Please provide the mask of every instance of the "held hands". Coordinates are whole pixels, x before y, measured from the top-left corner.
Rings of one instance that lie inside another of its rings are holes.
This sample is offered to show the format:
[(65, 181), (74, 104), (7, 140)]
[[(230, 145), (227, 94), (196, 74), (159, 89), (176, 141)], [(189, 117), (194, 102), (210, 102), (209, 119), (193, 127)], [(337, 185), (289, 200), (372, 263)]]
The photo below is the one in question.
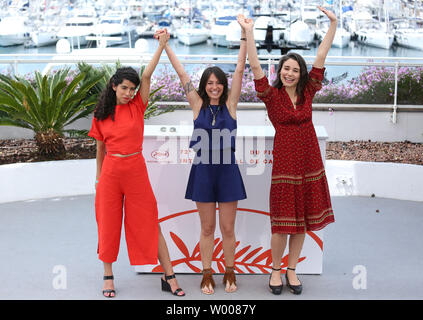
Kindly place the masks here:
[(159, 45), (163, 47), (167, 44), (170, 37), (170, 34), (168, 33), (166, 28), (162, 29), (159, 29), (155, 32), (154, 37), (156, 39), (158, 39), (159, 43)]
[(324, 13), (329, 19), (331, 22), (335, 22), (337, 21), (337, 17), (336, 16), (333, 12), (326, 9), (320, 6), (318, 6), (318, 9)]
[(242, 14), (238, 14), (237, 19), (238, 22), (243, 30), (247, 31), (245, 32), (253, 30), (254, 26), (254, 22), (253, 19), (249, 18), (244, 18), (246, 17)]

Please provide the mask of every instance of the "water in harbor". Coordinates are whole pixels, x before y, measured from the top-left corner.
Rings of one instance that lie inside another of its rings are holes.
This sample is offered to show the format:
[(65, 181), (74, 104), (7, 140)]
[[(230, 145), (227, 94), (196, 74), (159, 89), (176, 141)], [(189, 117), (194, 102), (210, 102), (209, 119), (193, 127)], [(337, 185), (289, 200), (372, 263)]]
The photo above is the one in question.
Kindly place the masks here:
[[(423, 52), (419, 50), (404, 47), (394, 46), (388, 50), (359, 44), (355, 41), (351, 41), (348, 47), (342, 48), (338, 48), (332, 47), (329, 52), (328, 56), (359, 56), (366, 57), (370, 59), (373, 57), (419, 57), (423, 59)], [(190, 54), (209, 55), (235, 55), (238, 53), (238, 49), (230, 49), (213, 45), (210, 42), (191, 46), (187, 46), (179, 42), (174, 38), (170, 38), (170, 44), (174, 50), (178, 55)], [(22, 45), (17, 46), (0, 47), (0, 54), (56, 54), (56, 45), (36, 48), (26, 48)], [(318, 46), (312, 45), (309, 50), (292, 50), (306, 56), (314, 56)], [(150, 38), (152, 39), (145, 39), (149, 44), (147, 52), (152, 53), (155, 51), (157, 44), (157, 40)], [(258, 54), (269, 54), (265, 49), (260, 49)], [(280, 55), (280, 51), (274, 49), (270, 54)], [(129, 45), (122, 45), (122, 47), (126, 47)]]
[[(421, 58), (418, 62), (423, 63), (423, 52), (419, 50), (396, 46), (388, 50), (364, 45), (351, 41), (348, 47), (342, 48), (338, 48), (332, 47), (329, 52), (327, 61), (342, 61), (343, 59), (332, 57), (356, 57), (360, 61), (370, 60), (376, 58), (380, 61), (389, 62), (390, 57), (400, 58), (400, 62), (406, 62), (406, 58)], [(238, 49), (230, 49), (213, 45), (210, 40), (206, 43), (190, 46), (184, 45), (174, 38), (172, 38), (168, 41), (177, 55), (231, 55), (235, 57), (238, 53)], [(56, 52), (56, 45), (36, 48), (26, 48), (22, 45), (17, 46), (0, 47), (0, 60), (6, 58), (1, 54), (24, 54), (34, 58), (38, 54), (50, 54), (54, 55)], [(328, 79), (335, 78), (343, 74), (348, 73), (347, 78), (355, 77), (363, 68), (359, 66), (336, 66), (332, 65), (327, 67), (327, 75)], [(310, 50), (291, 50), (304, 56), (308, 62), (312, 62), (318, 47), (318, 43), (310, 45)], [(27, 64), (18, 66), (18, 73), (23, 74), (32, 73), (35, 69), (42, 70), (45, 65), (39, 64)], [(157, 40), (150, 38), (146, 39), (148, 45), (145, 52), (153, 54), (157, 47)], [(13, 71), (13, 66), (0, 63), (0, 72), (4, 73)], [(266, 49), (259, 49), (259, 55), (269, 55)], [(274, 50), (269, 54), (274, 55), (281, 55), (280, 50)], [(233, 71), (233, 65), (222, 67), (228, 71)], [(128, 47), (127, 44), (119, 47)]]

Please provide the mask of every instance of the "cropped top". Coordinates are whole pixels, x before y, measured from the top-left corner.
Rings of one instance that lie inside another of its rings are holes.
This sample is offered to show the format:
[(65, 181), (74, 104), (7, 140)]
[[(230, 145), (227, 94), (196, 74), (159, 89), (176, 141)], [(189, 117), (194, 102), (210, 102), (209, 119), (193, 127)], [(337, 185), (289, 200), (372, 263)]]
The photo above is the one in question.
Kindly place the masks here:
[(109, 117), (103, 120), (98, 120), (94, 117), (93, 117), (91, 129), (87, 135), (105, 143), (107, 152), (110, 152), (124, 154), (129, 154), (141, 151), (142, 150), (144, 126), (144, 115), (148, 102), (144, 104), (141, 98), (140, 89), (127, 104), (120, 105), (116, 105), (114, 121)]

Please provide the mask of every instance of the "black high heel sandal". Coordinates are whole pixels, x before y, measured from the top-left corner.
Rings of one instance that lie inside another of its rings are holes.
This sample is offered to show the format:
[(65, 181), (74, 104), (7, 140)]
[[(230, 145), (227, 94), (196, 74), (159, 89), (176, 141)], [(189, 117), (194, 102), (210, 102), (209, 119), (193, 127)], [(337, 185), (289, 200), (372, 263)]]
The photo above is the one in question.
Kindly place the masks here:
[(295, 268), (289, 268), (288, 266), (287, 271), (285, 274), (285, 276), (287, 283), (287, 285), (290, 290), (292, 293), (297, 295), (301, 294), (302, 290), (302, 285), (300, 281), (300, 285), (291, 285), (289, 282), (287, 275), (288, 270), (295, 271)]
[[(282, 285), (277, 285), (275, 286), (270, 284), (272, 274), (271, 276), (270, 274), (269, 283), (269, 287), (272, 293), (276, 295), (280, 295), (282, 291), (283, 285), (283, 283), (280, 284)], [(280, 271), (281, 269), (282, 268), (276, 269), (272, 267), (272, 270), (275, 271)]]
[[(106, 289), (102, 291), (104, 297), (109, 298), (114, 298), (116, 295), (116, 291), (113, 289)], [(114, 280), (114, 276), (112, 275), (110, 276), (105, 276), (104, 275), (103, 280)], [(111, 295), (113, 292), (113, 296)], [(104, 295), (107, 294), (109, 295)]]
[(164, 273), (165, 279), (161, 278), (161, 285), (162, 291), (164, 291), (171, 292), (173, 295), (181, 297), (186, 295), (184, 293), (180, 295), (180, 294), (178, 293), (184, 291), (180, 288), (178, 288), (173, 292), (172, 292), (170, 284), (166, 281), (169, 280), (176, 278), (175, 274), (168, 276), (165, 274)]

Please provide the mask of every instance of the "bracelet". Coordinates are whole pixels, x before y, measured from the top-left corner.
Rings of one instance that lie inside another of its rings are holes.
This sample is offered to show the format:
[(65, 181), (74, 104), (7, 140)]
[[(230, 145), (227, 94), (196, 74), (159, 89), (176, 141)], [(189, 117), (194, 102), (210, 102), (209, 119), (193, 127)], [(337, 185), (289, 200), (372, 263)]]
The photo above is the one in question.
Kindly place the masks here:
[(242, 40), (246, 41), (247, 40), (244, 36), (244, 38), (240, 38), (240, 40)]

